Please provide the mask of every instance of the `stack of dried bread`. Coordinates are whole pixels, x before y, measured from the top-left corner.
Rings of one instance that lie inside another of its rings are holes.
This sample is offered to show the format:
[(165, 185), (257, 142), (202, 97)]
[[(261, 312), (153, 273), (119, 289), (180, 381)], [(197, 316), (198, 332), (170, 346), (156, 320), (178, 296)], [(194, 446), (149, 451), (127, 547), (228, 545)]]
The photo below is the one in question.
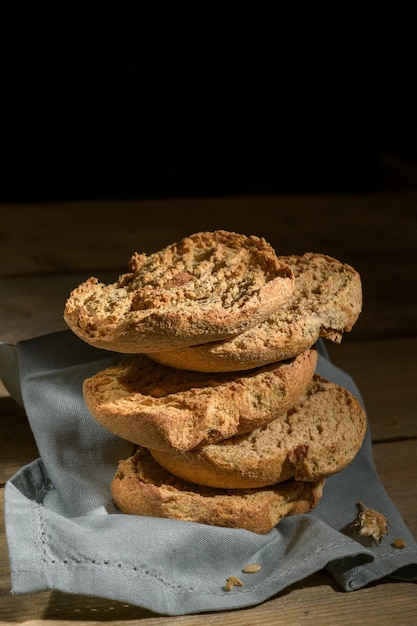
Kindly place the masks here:
[(72, 292), (67, 302), (64, 316), (68, 325), (80, 338), (94, 346), (126, 354), (116, 363), (84, 381), (84, 398), (91, 415), (108, 430), (138, 445), (134, 456), (121, 461), (111, 486), (112, 497), (121, 511), (129, 514), (165, 517), (267, 533), (286, 515), (309, 512), (320, 500), (325, 478), (343, 469), (358, 453), (364, 437), (367, 421), (359, 402), (349, 391), (315, 374), (317, 356), (314, 345), (320, 336), (339, 343), (345, 331), (350, 331), (361, 312), (362, 294), (360, 277), (353, 268), (325, 255), (312, 253), (280, 257), (263, 238), (220, 231), (196, 233), (153, 254), (133, 254), (127, 273), (108, 286), (91, 277)]

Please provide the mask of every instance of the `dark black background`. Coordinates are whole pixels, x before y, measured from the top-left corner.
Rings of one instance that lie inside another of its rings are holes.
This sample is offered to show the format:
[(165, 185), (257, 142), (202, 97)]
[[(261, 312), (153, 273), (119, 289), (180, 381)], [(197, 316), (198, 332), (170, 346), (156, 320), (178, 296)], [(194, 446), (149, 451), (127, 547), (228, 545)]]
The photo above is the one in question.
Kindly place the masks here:
[(134, 198), (231, 194), (366, 192), (389, 188), (393, 185), (416, 186), (417, 148), (416, 118), (417, 98), (414, 41), (403, 36), (401, 48), (388, 27), (376, 38), (370, 36), (371, 25), (339, 38), (339, 21), (325, 29), (332, 36), (325, 40), (314, 29), (305, 37), (309, 22), (300, 33), (296, 21), (264, 33), (259, 24), (235, 30), (231, 21), (222, 32), (221, 43), (216, 28), (200, 31), (201, 21), (196, 19), (181, 33), (166, 19), (164, 35), (143, 19), (125, 34), (121, 28), (107, 29), (96, 39), (91, 37), (91, 24), (80, 41), (79, 32), (63, 36), (56, 24), (41, 35), (34, 29), (29, 40), (19, 34), (2, 58), (2, 88), (3, 110), (1, 126), (2, 168), (0, 190), (0, 202), (27, 202), (111, 198)]

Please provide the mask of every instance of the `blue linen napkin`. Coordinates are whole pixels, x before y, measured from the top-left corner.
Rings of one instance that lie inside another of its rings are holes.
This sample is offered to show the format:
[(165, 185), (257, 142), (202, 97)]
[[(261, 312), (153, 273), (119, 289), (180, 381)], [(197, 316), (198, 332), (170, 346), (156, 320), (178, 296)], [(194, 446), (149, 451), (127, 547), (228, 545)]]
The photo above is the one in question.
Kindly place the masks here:
[[(284, 518), (268, 535), (258, 535), (245, 530), (221, 528), (195, 523), (120, 514), (112, 502), (109, 487), (119, 460), (133, 454), (134, 445), (107, 432), (89, 415), (82, 398), (82, 380), (119, 359), (120, 355), (93, 348), (82, 342), (68, 330), (21, 342), (16, 345), (0, 344), (0, 376), (16, 401), (23, 402), (41, 457), (23, 468), (7, 482), (5, 489), (5, 519), (11, 569), (12, 593), (18, 594), (50, 589), (71, 593), (91, 595), (127, 602), (165, 615), (176, 615), (247, 607), (265, 601), (285, 588), (325, 567), (345, 591), (354, 590), (387, 576), (410, 581), (417, 581), (417, 544), (382, 486), (374, 465), (369, 427), (361, 450), (353, 462), (341, 472), (327, 479), (322, 499), (313, 513)], [(378, 543), (356, 536), (352, 526), (358, 512), (358, 501), (384, 514), (390, 522), (388, 535)], [(352, 378), (331, 363), (320, 340), (317, 373), (347, 388), (364, 403)], [(223, 585), (231, 574), (241, 579), (245, 585), (226, 592)], [(258, 563), (262, 567), (256, 574), (244, 574), (241, 569), (248, 563)], [(398, 536), (406, 542), (406, 548), (399, 550), (391, 545)]]

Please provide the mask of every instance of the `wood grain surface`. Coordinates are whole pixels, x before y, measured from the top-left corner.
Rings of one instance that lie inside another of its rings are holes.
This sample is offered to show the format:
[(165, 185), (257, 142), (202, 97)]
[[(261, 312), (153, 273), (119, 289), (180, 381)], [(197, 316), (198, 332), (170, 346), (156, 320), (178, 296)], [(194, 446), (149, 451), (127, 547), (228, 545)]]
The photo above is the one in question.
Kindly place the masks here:
[[(264, 236), (280, 254), (314, 251), (329, 254), (354, 266), (362, 275), (365, 307), (356, 325), (340, 345), (326, 344), (333, 362), (354, 377), (364, 399), (370, 421), (375, 462), (383, 484), (413, 534), (417, 539), (417, 388), (415, 375), (417, 368), (417, 192), (409, 191), (365, 195), (263, 196), (22, 205), (0, 205), (0, 340), (13, 342), (66, 328), (61, 316), (68, 291), (93, 274), (107, 283), (123, 272), (133, 251), (152, 252), (192, 232), (219, 228)], [(3, 514), (0, 529), (0, 623), (51, 626), (99, 625), (183, 626), (229, 624), (252, 626), (314, 624), (393, 624), (409, 626), (417, 623), (417, 593), (415, 584), (386, 579), (355, 592), (343, 592), (329, 575), (322, 571), (288, 588), (269, 601), (250, 609), (193, 616), (165, 617), (131, 605), (101, 599), (49, 591), (21, 596), (10, 595), (10, 577)], [(0, 486), (20, 468), (39, 455), (24, 411), (0, 388)]]

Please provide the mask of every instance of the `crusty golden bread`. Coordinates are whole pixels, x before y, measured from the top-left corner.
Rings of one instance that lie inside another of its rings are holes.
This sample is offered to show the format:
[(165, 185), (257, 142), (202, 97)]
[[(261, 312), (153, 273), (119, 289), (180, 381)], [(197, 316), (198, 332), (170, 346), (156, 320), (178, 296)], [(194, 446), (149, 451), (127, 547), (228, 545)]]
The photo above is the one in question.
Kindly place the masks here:
[(337, 343), (341, 341), (343, 333), (351, 330), (361, 312), (362, 304), (362, 288), (360, 276), (352, 267), (326, 255), (313, 253), (307, 253), (301, 256), (294, 255), (277, 257), (283, 264), (290, 266), (294, 274), (294, 292), (267, 320), (231, 339), (174, 350), (151, 352), (150, 356), (159, 362), (173, 367), (208, 372), (242, 370), (289, 358), (305, 350), (316, 342), (320, 336)]
[(254, 488), (275, 484), (292, 478), (303, 481), (317, 481), (339, 472), (351, 462), (361, 447), (366, 432), (366, 416), (358, 400), (346, 389), (315, 374), (309, 385), (289, 410), (262, 428), (213, 444), (209, 444), (187, 452), (169, 451), (150, 451), (157, 462), (179, 478), (207, 486), (233, 489)]
[(120, 362), (101, 371), (84, 381), (83, 391), (86, 404), (93, 417), (111, 432), (134, 443), (150, 448), (163, 450), (167, 449), (188, 450), (202, 444), (221, 440), (239, 433), (250, 431), (269, 422), (279, 413), (289, 408), (310, 381), (314, 373), (317, 359), (316, 349), (308, 350), (289, 361), (273, 364), (247, 372), (210, 374), (177, 370), (160, 365), (145, 355), (132, 355), (124, 358)]
[(211, 525), (244, 529), (261, 534), (267, 533), (285, 516), (310, 512), (317, 504), (321, 498), (324, 481), (313, 482), (289, 481), (272, 487), (238, 490), (215, 489), (181, 481), (159, 465), (145, 448), (139, 447), (133, 456), (120, 462), (111, 486), (112, 495), (116, 504), (123, 513), (136, 515), (168, 518)]
[(293, 275), (289, 266), (279, 261), (272, 247), (262, 238), (220, 231), (196, 233), (153, 254), (133, 254), (128, 271), (115, 283), (106, 286), (93, 276), (72, 291), (65, 305), (64, 319), (73, 332), (86, 342), (100, 348), (123, 353), (145, 353), (214, 341), (235, 336), (269, 317), (293, 292)]

